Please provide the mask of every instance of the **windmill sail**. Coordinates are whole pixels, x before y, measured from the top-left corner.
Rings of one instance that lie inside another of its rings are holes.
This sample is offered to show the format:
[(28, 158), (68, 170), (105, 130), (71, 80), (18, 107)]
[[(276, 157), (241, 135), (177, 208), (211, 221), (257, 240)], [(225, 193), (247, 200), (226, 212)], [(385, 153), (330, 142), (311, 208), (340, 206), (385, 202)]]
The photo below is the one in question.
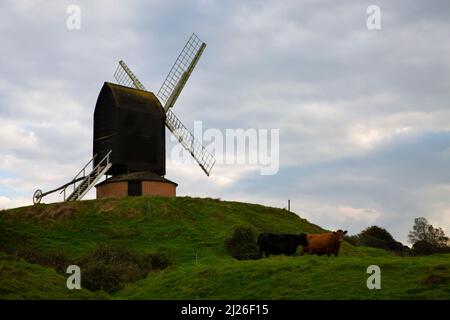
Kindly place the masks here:
[[(214, 156), (209, 152), (206, 149), (193, 135), (168, 107), (166, 113), (166, 125), (167, 127), (182, 145), (191, 155), (196, 161), (205, 173), (209, 176), (211, 170), (215, 163)], [(145, 88), (134, 74), (125, 63), (121, 60), (114, 75), (117, 82), (121, 85), (131, 87), (142, 90), (146, 90)], [(184, 84), (187, 79), (185, 75)], [(174, 89), (177, 85), (176, 83)]]
[(215, 159), (213, 155), (209, 152), (206, 149), (202, 144), (195, 139), (193, 135), (183, 124), (170, 109), (166, 113), (166, 125), (169, 129), (183, 146), (192, 156), (197, 162), (204, 172), (209, 176), (211, 170), (215, 163)]
[(203, 42), (193, 33), (180, 53), (168, 74), (157, 94), (157, 96), (164, 105), (165, 112), (166, 111), (173, 106), (196, 65), (206, 46), (207, 45)]
[(120, 60), (117, 68), (114, 74), (114, 76), (118, 84), (128, 87), (133, 87), (142, 90), (147, 91), (146, 89), (134, 74), (128, 67), (125, 63), (124, 61)]

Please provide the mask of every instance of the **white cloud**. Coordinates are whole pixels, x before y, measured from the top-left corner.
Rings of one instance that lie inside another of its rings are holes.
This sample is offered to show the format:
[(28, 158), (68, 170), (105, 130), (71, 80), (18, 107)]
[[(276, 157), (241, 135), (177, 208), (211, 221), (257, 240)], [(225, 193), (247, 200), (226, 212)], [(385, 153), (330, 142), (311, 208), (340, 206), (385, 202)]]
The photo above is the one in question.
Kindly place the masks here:
[(374, 223), (382, 214), (373, 209), (363, 208), (355, 208), (347, 206), (339, 206), (336, 213), (339, 219), (343, 221), (349, 219), (354, 220), (361, 221), (369, 225)]
[(20, 197), (10, 198), (4, 196), (0, 196), (0, 209), (6, 209), (30, 205), (31, 200), (24, 197)]

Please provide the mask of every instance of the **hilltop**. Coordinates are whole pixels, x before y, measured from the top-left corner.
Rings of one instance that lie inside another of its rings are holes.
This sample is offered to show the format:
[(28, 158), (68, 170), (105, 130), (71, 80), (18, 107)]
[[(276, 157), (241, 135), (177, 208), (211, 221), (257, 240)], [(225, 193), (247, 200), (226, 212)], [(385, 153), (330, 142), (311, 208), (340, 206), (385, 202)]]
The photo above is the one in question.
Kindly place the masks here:
[[(446, 299), (450, 298), (450, 255), (437, 255), (426, 257), (398, 257), (386, 251), (371, 248), (357, 247), (344, 243), (339, 257), (296, 256), (292, 257), (280, 256), (260, 260), (238, 261), (231, 257), (225, 249), (224, 240), (232, 235), (234, 228), (241, 226), (249, 226), (257, 232), (296, 233), (302, 232), (313, 233), (325, 231), (318, 226), (287, 210), (245, 203), (185, 197), (166, 198), (162, 197), (129, 197), (118, 199), (93, 200), (39, 205), (0, 211), (0, 298), (89, 299), (93, 298), (144, 299), (313, 299), (321, 298), (338, 299), (374, 298), (379, 299), (433, 298)], [(120, 290), (110, 293), (99, 291), (92, 292), (84, 288), (79, 291), (71, 291), (66, 288), (66, 275), (63, 271), (65, 264), (81, 261), (100, 247), (118, 247), (140, 254), (162, 254), (170, 260), (169, 266), (161, 270), (153, 270), (139, 280), (127, 282)], [(366, 267), (372, 264), (378, 264), (382, 271), (382, 290), (368, 290), (366, 286)]]

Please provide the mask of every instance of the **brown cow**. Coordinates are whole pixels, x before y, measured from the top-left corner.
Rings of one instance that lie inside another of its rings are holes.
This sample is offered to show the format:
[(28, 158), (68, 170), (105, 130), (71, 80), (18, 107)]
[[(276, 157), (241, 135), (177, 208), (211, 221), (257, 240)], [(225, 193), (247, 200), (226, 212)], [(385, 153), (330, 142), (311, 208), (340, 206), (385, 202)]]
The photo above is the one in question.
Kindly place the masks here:
[(308, 242), (308, 246), (303, 246), (301, 254), (303, 256), (306, 252), (310, 254), (319, 254), (317, 255), (327, 254), (328, 258), (333, 253), (337, 258), (339, 251), (341, 242), (343, 241), (344, 236), (347, 232), (340, 229), (338, 231), (320, 234), (308, 234), (307, 237)]

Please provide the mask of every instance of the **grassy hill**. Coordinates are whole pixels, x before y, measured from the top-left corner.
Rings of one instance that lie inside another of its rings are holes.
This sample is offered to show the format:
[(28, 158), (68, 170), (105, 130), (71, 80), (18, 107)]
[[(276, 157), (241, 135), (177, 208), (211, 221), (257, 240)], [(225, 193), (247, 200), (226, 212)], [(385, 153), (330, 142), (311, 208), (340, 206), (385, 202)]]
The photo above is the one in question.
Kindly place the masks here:
[[(0, 299), (53, 299), (131, 299), (338, 299), (450, 299), (450, 255), (437, 255), (426, 257), (398, 257), (382, 250), (354, 246), (344, 243), (340, 257), (296, 256), (292, 257), (278, 256), (260, 260), (239, 261), (229, 256), (224, 245), (224, 239), (231, 236), (237, 226), (249, 226), (259, 233), (265, 231), (282, 233), (321, 232), (321, 228), (286, 210), (251, 204), (185, 197), (168, 198), (152, 197), (132, 197), (119, 199), (98, 200), (30, 206), (0, 212)], [(65, 266), (72, 263), (77, 264), (101, 247), (121, 247), (138, 254), (162, 254), (170, 259), (170, 266), (162, 270), (153, 270), (137, 281), (128, 281), (120, 290), (110, 293), (99, 291), (92, 292), (86, 289), (70, 291), (66, 287)], [(382, 290), (368, 290), (366, 286), (367, 275), (366, 270), (370, 264), (380, 265), (382, 275)]]

